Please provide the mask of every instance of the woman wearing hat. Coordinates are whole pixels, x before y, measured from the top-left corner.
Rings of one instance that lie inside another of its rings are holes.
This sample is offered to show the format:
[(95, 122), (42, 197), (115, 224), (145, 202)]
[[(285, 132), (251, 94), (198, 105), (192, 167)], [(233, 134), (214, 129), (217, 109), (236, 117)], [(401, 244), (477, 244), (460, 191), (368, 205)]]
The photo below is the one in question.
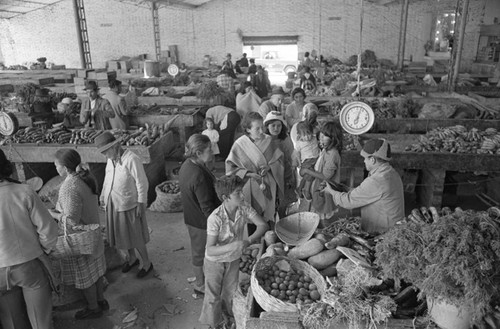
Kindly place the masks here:
[(269, 112), (276, 111), (281, 112), (281, 106), (283, 102), (285, 97), (285, 93), (282, 87), (276, 87), (272, 89), (272, 94), (270, 99), (265, 101), (260, 105), (259, 110), (259, 114), (264, 118), (266, 117)]
[[(153, 265), (149, 259), (146, 246), (150, 238), (146, 218), (146, 209), (149, 183), (141, 159), (136, 154), (129, 150), (123, 150), (120, 143), (110, 132), (106, 131), (94, 140), (99, 153), (103, 154), (108, 158), (105, 173), (104, 181), (100, 199), (106, 210), (107, 233), (109, 245), (128, 251), (128, 259), (122, 266), (122, 273), (129, 272), (134, 266), (139, 265), (138, 279), (144, 277), (153, 270)], [(138, 255), (134, 253), (137, 249)]]
[(271, 137), (274, 144), (284, 153), (284, 168), (285, 190), (284, 200), (279, 200), (279, 210), (280, 216), (284, 216), (288, 204), (295, 200), (295, 195), (294, 189), (295, 185), (295, 176), (292, 167), (292, 162), (293, 144), (288, 134), (288, 130), (286, 122), (281, 113), (276, 111), (268, 113), (264, 121), (265, 133)]
[[(65, 225), (68, 233), (73, 233), (72, 228), (79, 225), (99, 224), (97, 182), (88, 170), (82, 168), (80, 155), (73, 149), (60, 149), (55, 154), (55, 166), (58, 173), (64, 180), (59, 190), (59, 196), (55, 211), (51, 215), (58, 220), (61, 226)], [(103, 253), (96, 255), (84, 255), (59, 259), (61, 271), (61, 281), (67, 285), (74, 285), (77, 289), (82, 290), (87, 303), (86, 307), (75, 314), (77, 320), (102, 317), (103, 311), (109, 310), (109, 304), (104, 298), (103, 292), (104, 288), (103, 276), (106, 271), (106, 263), (104, 253), (104, 244), (100, 249)]]
[(89, 98), (84, 99), (81, 107), (80, 118), (80, 122), (86, 126), (91, 127), (97, 130), (107, 130), (112, 129), (108, 118), (114, 118), (115, 114), (108, 100), (101, 98), (99, 94), (99, 89), (95, 81), (89, 81), (85, 89), (87, 91)]
[(401, 178), (395, 169), (390, 165), (391, 153), (390, 143), (383, 139), (371, 139), (365, 143), (361, 152), (367, 171), (369, 171), (369, 175), (359, 186), (348, 192), (339, 192), (334, 190), (328, 183), (324, 190), (332, 197), (334, 203), (343, 208), (348, 209), (361, 208), (361, 229), (371, 234), (381, 234), (387, 232), (398, 221), (403, 219), (405, 214), (404, 209), (404, 195), (403, 186)]
[[(43, 258), (55, 248), (58, 232), (57, 225), (34, 190), (27, 186), (9, 178), (13, 172), (13, 165), (6, 157), (4, 152), (0, 149), (0, 297), (16, 287), (20, 287), (24, 296), (25, 307), (32, 327), (38, 329), (52, 329), (52, 302), (50, 282), (47, 269), (43, 262)], [(3, 310), (0, 314), (0, 322), (4, 329), (12, 329), (12, 314)]]
[(284, 174), (285, 160), (282, 150), (274, 144), (272, 138), (264, 133), (264, 126), (263, 119), (257, 112), (250, 112), (243, 118), (242, 127), (246, 134), (236, 140), (226, 160), (226, 175), (236, 174), (243, 179), (248, 179), (243, 189), (246, 201), (267, 221), (274, 221), (276, 198), (283, 200), (285, 188)]

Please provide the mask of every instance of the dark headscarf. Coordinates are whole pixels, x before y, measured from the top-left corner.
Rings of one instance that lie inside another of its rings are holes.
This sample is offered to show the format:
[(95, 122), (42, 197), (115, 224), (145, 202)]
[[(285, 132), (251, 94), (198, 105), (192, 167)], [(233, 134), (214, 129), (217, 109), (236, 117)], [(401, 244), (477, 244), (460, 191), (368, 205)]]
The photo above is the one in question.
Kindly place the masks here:
[(61, 165), (65, 167), (73, 174), (84, 181), (88, 186), (94, 194), (98, 194), (97, 187), (97, 183), (95, 178), (88, 170), (81, 168), (81, 158), (79, 154), (76, 150), (72, 149), (60, 149), (55, 153), (55, 157)]

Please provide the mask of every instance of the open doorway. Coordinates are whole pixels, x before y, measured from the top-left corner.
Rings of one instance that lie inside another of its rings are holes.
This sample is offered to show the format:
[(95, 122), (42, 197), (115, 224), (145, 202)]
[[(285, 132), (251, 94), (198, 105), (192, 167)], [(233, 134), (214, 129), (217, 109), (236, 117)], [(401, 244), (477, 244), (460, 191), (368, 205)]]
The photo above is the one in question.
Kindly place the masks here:
[(287, 44), (285, 45), (271, 44), (269, 45), (244, 45), (242, 51), (242, 52), (247, 54), (247, 58), (254, 58), (256, 65), (262, 65), (269, 73), (269, 78), (272, 84), (284, 86), (287, 78), (287, 73), (296, 71), (298, 67), (298, 48), (296, 44)]

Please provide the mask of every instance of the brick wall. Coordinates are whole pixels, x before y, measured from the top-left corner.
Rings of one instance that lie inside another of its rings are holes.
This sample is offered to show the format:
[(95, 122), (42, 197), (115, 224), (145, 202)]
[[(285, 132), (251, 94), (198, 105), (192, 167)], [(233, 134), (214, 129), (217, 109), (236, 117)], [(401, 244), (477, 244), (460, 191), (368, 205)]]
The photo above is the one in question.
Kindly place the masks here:
[[(304, 1), (294, 0), (254, 0), (250, 1), (232, 0), (213, 0), (194, 10), (174, 7), (160, 7), (161, 41), (162, 50), (169, 45), (178, 45), (179, 59), (189, 65), (200, 65), (205, 55), (210, 55), (220, 63), (227, 52), (233, 53), (234, 57), (240, 56), (242, 46), (239, 30), (246, 36), (285, 35), (297, 35), (299, 52), (315, 50), (327, 57), (332, 56), (345, 59), (359, 51), (360, 19), (360, 0), (314, 0), (305, 5)], [(70, 1), (64, 1), (50, 7), (9, 20), (0, 20), (0, 56), (8, 65), (15, 64), (45, 56), (51, 61), (73, 67), (79, 66), (79, 58), (73, 9)], [(154, 53), (151, 12), (147, 5), (137, 6), (112, 0), (85, 0), (91, 50), (94, 67), (103, 67), (108, 59)], [(396, 4), (384, 6), (365, 3), (362, 42), (362, 48), (373, 50), (379, 58), (386, 58), (395, 61), (397, 56), (401, 5)], [(424, 53), (423, 44), (429, 39), (436, 13), (441, 10), (454, 10), (457, 0), (426, 1), (410, 2), (405, 58), (412, 56), (414, 60), (422, 60)], [(494, 0), (471, 0), (466, 33), (463, 66), (467, 67), (475, 59), (479, 27), (485, 17), (485, 3), (495, 10), (500, 10)], [(489, 17), (500, 16), (489, 13)]]

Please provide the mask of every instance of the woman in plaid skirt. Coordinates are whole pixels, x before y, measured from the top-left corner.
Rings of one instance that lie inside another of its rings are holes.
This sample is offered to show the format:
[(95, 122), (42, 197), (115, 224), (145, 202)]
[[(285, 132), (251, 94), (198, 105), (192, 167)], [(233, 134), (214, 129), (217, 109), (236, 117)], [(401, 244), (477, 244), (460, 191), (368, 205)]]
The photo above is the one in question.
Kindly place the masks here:
[[(97, 184), (94, 177), (87, 170), (81, 169), (81, 158), (77, 151), (70, 149), (59, 149), (55, 155), (55, 164), (58, 174), (65, 178), (60, 188), (56, 211), (52, 211), (52, 215), (59, 220), (60, 230), (65, 224), (68, 233), (72, 233), (72, 227), (78, 225), (99, 224), (98, 203)], [(106, 265), (104, 253), (104, 247), (99, 255), (85, 255), (60, 259), (61, 277), (62, 283), (66, 285), (74, 285), (77, 289), (81, 289), (87, 302), (87, 307), (75, 313), (76, 320), (102, 317), (103, 311), (109, 310), (109, 303), (104, 299), (103, 290), (103, 276), (106, 270)]]

